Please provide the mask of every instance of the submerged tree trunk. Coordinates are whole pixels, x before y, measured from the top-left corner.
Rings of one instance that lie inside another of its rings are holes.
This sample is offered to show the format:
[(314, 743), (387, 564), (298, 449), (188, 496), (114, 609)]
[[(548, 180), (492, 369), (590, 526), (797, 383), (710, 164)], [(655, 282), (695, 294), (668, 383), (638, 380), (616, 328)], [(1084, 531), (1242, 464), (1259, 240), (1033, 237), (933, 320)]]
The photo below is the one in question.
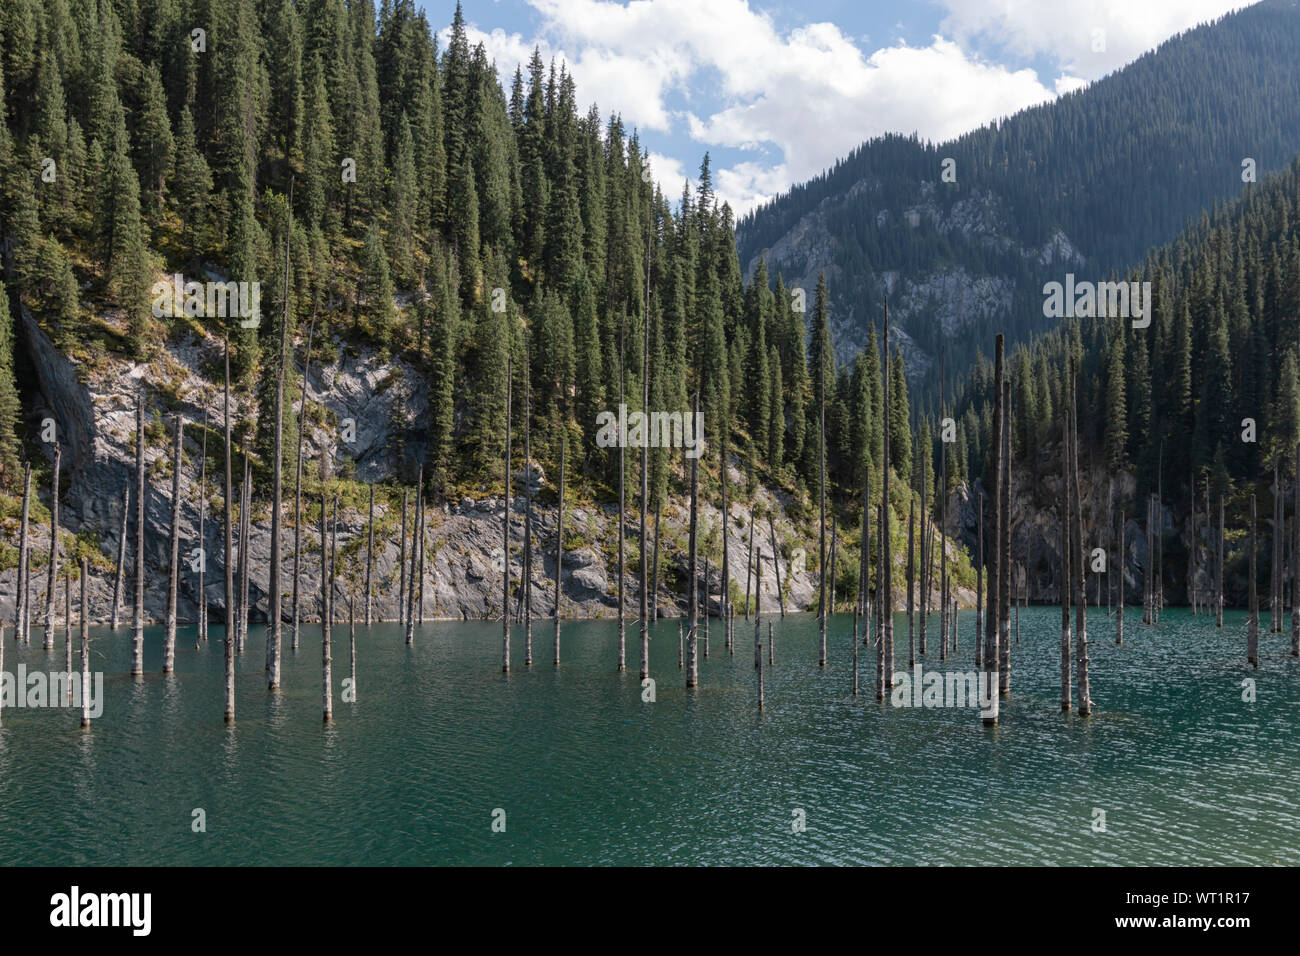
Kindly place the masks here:
[(1221, 629), (1223, 625), (1223, 610), (1224, 606), (1223, 589), (1224, 559), (1225, 513), (1224, 499), (1221, 493), (1219, 497), (1219, 516), (1216, 570), (1216, 585), (1215, 589), (1216, 609), (1216, 627)]
[(235, 639), (234, 623), (235, 619), (234, 601), (233, 523), (232, 432), (230, 397), (229, 341), (227, 336), (224, 353), (224, 466), (225, 470), (224, 491), (224, 551), (223, 555), (225, 639), (227, 646), (227, 723), (234, 721), (233, 676), (233, 643)]
[(1256, 496), (1252, 493), (1250, 500), (1248, 602), (1249, 617), (1248, 624), (1248, 662), (1257, 669), (1259, 662), (1258, 637), (1259, 609), (1258, 605), (1256, 556), (1257, 552), (1256, 521)]
[(1291, 639), (1291, 656), (1300, 657), (1300, 443), (1295, 450), (1296, 475), (1294, 485), (1292, 558), (1291, 575), (1292, 588), (1291, 617), (1292, 634)]
[(357, 682), (356, 675), (356, 647), (355, 624), (355, 596), (349, 595), (348, 603), (349, 617), (349, 674), (351, 697), (352, 702), (356, 701)]
[(52, 491), (50, 513), (50, 555), (47, 582), (44, 645), (44, 649), (49, 650), (54, 647), (53, 633), (54, 617), (54, 597), (59, 559), (59, 544), (58, 537), (61, 446), (55, 443), (52, 479)]
[(131, 659), (131, 676), (141, 676), (143, 672), (143, 609), (145, 588), (144, 583), (145, 484), (144, 465), (144, 423), (143, 396), (137, 391), (136, 425), (137, 431), (136, 464), (136, 526), (135, 559), (135, 591)]
[[(31, 464), (27, 461), (25, 468), (24, 492), (22, 505), (18, 562), (15, 578), (16, 586), (14, 628), (16, 642), (26, 642), (25, 626), (27, 618), (26, 589), (23, 585), (29, 552), (28, 532), (29, 528), (31, 488)], [(125, 510), (123, 516), (123, 536), (119, 546), (118, 575), (114, 594), (113, 627), (117, 626), (117, 603), (120, 590), (122, 559), (121, 555), (125, 540)]]
[[(906, 571), (907, 597), (907, 611), (909, 646), (909, 669), (914, 668), (916, 663), (916, 648), (914, 624), (914, 557), (913, 553), (914, 539), (915, 497), (909, 496), (908, 537)], [(856, 616), (855, 618), (855, 633), (856, 631)]]
[(510, 460), (511, 456), (510, 437), (511, 401), (511, 361), (507, 356), (506, 380), (504, 483), (503, 540), (502, 558), (503, 576), (503, 633), (502, 666), (503, 672), (510, 671), (510, 608), (509, 599), (510, 577), (510, 513), (511, 507), (510, 496)]
[(764, 707), (763, 676), (763, 648), (761, 640), (761, 545), (760, 548), (759, 559), (760, 563), (757, 569), (758, 592), (755, 598), (754, 640), (755, 652), (755, 664), (758, 681), (758, 706), (761, 711)]
[[(126, 545), (128, 534), (129, 502), (129, 486), (123, 488), (122, 499), (122, 515), (111, 612), (111, 628), (116, 630), (119, 625), (119, 620), (125, 568)], [(27, 514), (27, 494), (25, 491), (24, 502), (22, 547), (19, 568), (25, 568)], [(25, 602), (25, 589), (19, 588), (19, 605), (21, 618), (25, 621), (27, 614)], [(30, 464), (27, 479), (30, 486)]]
[(1073, 568), (1071, 534), (1073, 502), (1072, 497), (1071, 444), (1070, 418), (1068, 401), (1061, 401), (1062, 436), (1061, 441), (1061, 499), (1060, 503), (1061, 605), (1062, 610), (1060, 644), (1061, 692), (1060, 702), (1062, 713), (1072, 709), (1072, 679), (1071, 656), (1072, 627), (1071, 620), (1071, 596)]
[(724, 427), (721, 444), (721, 462), (720, 466), (721, 478), (722, 514), (722, 549), (720, 609), (722, 620), (724, 624), (725, 644), (729, 649), (732, 644), (730, 589), (729, 542), (729, 524), (728, 487), (729, 483), (728, 470), (727, 429)]
[(370, 628), (372, 621), (372, 587), (374, 536), (374, 485), (372, 482), (369, 487), (368, 526), (368, 533), (365, 578), (365, 625)]
[(305, 418), (310, 360), (315, 321), (314, 316), (309, 328), (304, 358), (304, 368), (300, 403), (295, 488), (294, 566), (292, 596), (292, 649), (296, 651), (299, 646), (300, 614), (300, 597), (301, 585), (300, 580), (302, 505), (302, 481), (305, 432)]
[(1074, 507), (1072, 519), (1072, 545), (1079, 558), (1076, 580), (1078, 589), (1075, 605), (1076, 641), (1076, 661), (1078, 708), (1079, 715), (1085, 717), (1090, 715), (1092, 708), (1091, 703), (1088, 664), (1086, 606), (1086, 550), (1082, 543), (1082, 498), (1081, 493), (1077, 409), (1077, 366), (1071, 369), (1070, 386), (1071, 455), (1072, 460)]
[(207, 638), (207, 601), (205, 589), (205, 576), (207, 555), (205, 526), (207, 505), (206, 490), (206, 456), (208, 417), (206, 396), (205, 396), (202, 427), (199, 504), (198, 551), (198, 584), (197, 613), (198, 619), (197, 642), (205, 642)]
[(406, 645), (412, 645), (417, 614), (417, 603), (422, 578), (419, 572), (419, 566), (422, 531), (421, 523), (423, 511), (422, 499), (423, 487), (423, 464), (417, 472), (417, 485), (415, 499), (416, 512), (413, 516), (413, 533), (411, 551), (411, 572), (408, 583), (405, 641)]
[[(826, 512), (825, 489), (825, 405), (824, 358), (819, 355), (818, 366), (819, 413), (819, 434), (818, 443), (819, 465), (819, 555), (818, 574), (819, 582), (818, 605), (819, 649), (819, 667), (825, 667), (827, 654), (826, 632), (827, 596), (826, 590), (827, 572)], [(888, 346), (886, 342), (886, 369), (888, 369)]]
[(268, 690), (279, 690), (281, 679), (282, 638), (282, 554), (281, 549), (283, 490), (283, 440), (285, 373), (288, 360), (290, 285), (290, 247), (293, 219), (291, 212), (292, 206), (293, 182), (291, 177), (289, 197), (289, 210), (286, 215), (283, 305), (275, 391), (275, 418), (273, 432), (272, 502), (269, 580), (267, 588), (268, 598), (268, 615), (267, 634), (269, 665)]
[(331, 607), (332, 575), (329, 541), (327, 537), (328, 517), (326, 494), (322, 490), (321, 499), (320, 547), (321, 555), (321, 585), (322, 670), (322, 691), (323, 721), (329, 723), (332, 719), (331, 627), (332, 611)]
[(1116, 605), (1117, 609), (1116, 634), (1116, 645), (1123, 645), (1124, 623), (1124, 569), (1125, 565), (1124, 514), (1122, 508), (1119, 515), (1118, 548), (1118, 568), (1118, 579), (1116, 583)]
[(984, 493), (981, 488), (976, 499), (977, 535), (977, 599), (974, 647), (975, 668), (978, 672), (982, 667), (983, 645), (984, 609), (984, 537), (983, 529)]
[(984, 660), (986, 693), (992, 704), (981, 713), (985, 727), (997, 725), (999, 704), (995, 689), (998, 685), (1000, 604), (1001, 595), (1000, 580), (1003, 573), (1000, 544), (1001, 538), (1001, 525), (1005, 518), (1002, 511), (1001, 485), (1004, 478), (1001, 444), (1003, 425), (1004, 336), (999, 332), (996, 339), (993, 422), (990, 434), (990, 447), (996, 440), (998, 447), (994, 454), (992, 499), (993, 497), (992, 550), (990, 556), (988, 606), (986, 611)]
[[(401, 522), (399, 534), (399, 562), (398, 621), (399, 625), (405, 626), (408, 598), (407, 553), (407, 529), (408, 489), (403, 488)], [(507, 474), (507, 527), (508, 525), (508, 486), (509, 478)], [(507, 473), (509, 468), (508, 453), (507, 455)], [(510, 413), (507, 409), (507, 420)]]
[[(625, 602), (624, 590), (625, 579), (625, 441), (619, 440), (618, 515), (618, 575), (617, 590), (618, 672), (624, 671), (626, 667)], [(621, 408), (625, 401), (625, 374), (624, 367), (626, 358), (623, 329), (621, 325), (619, 344), (619, 403)], [(623, 324), (626, 325), (626, 315), (624, 311)], [(696, 585), (692, 572), (692, 586)]]
[[(1010, 556), (1010, 542), (1011, 508), (1010, 502), (1011, 480), (1011, 431), (1012, 409), (1010, 380), (1008, 376), (1003, 379), (1002, 452), (1002, 479), (1000, 483), (1000, 508), (1003, 516), (999, 526), (1000, 540), (999, 608), (1000, 612), (999, 656), (999, 696), (1008, 696), (1010, 692), (1011, 608), (1011, 579), (1013, 569)], [(1080, 599), (1086, 601), (1086, 594), (1081, 592)]]
[[(649, 676), (649, 582), (646, 544), (649, 497), (648, 467), (649, 463), (648, 452), (649, 440), (641, 442), (639, 525), (639, 592), (640, 606), (639, 625), (640, 647), (639, 676), (643, 680)], [(642, 410), (648, 412), (649, 406), (648, 346), (649, 332), (649, 321), (647, 308), (643, 341), (642, 378)], [(723, 464), (725, 472), (725, 450)], [(725, 435), (723, 440), (725, 449)]]
[[(698, 526), (698, 466), (699, 460), (698, 456), (692, 458), (691, 473), (689, 540), (688, 573), (688, 605), (689, 627), (686, 650), (686, 685), (688, 689), (696, 687), (698, 683), (697, 629), (698, 619), (698, 589), (697, 566)], [(699, 409), (699, 393), (695, 393), (693, 413), (697, 416)]]
[(177, 624), (178, 582), (180, 554), (181, 478), (183, 441), (183, 418), (178, 414), (175, 419), (172, 494), (172, 506), (169, 554), (170, 558), (165, 637), (163, 651), (162, 673), (168, 674), (174, 671)]
[[(80, 652), (81, 674), (81, 728), (89, 728), (91, 723), (90, 680), (88, 644), (89, 644), (89, 632), (87, 592), (87, 585), (89, 573), (89, 559), (83, 555), (81, 559), (80, 592)], [(3, 641), (0, 641), (0, 654), (2, 654)]]
[(241, 529), (239, 560), (239, 590), (238, 650), (242, 653), (246, 647), (250, 618), (249, 596), (251, 569), (251, 505), (252, 499), (251, 476), (251, 463), (246, 442), (240, 447), (243, 460), (243, 477), (241, 515)]
[(560, 457), (560, 471), (556, 539), (556, 558), (554, 582), (555, 598), (555, 616), (553, 640), (554, 663), (557, 667), (560, 663), (562, 602), (562, 578), (564, 511), (565, 481), (565, 459), (567, 436), (562, 434)]
[[(883, 627), (885, 695), (893, 688), (894, 664), (892, 577), (893, 562), (892, 551), (890, 485), (891, 457), (891, 427), (890, 423), (891, 405), (890, 374), (883, 375), (883, 406), (882, 499), (882, 546), (879, 565), (882, 582), (881, 614)], [(887, 295), (884, 299), (884, 356), (889, 356), (890, 338), (890, 325)]]

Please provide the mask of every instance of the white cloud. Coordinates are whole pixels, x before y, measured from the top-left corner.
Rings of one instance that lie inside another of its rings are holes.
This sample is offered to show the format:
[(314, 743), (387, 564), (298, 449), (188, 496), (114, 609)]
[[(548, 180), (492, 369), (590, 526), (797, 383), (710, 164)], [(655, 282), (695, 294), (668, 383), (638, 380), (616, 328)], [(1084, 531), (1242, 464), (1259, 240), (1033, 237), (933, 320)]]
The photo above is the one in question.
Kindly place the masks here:
[[(1001, 45), (1012, 53), (1027, 57), (1046, 55), (1054, 59), (1064, 72), (1090, 81), (1117, 69), (1176, 33), (1251, 4), (1242, 0), (1072, 0), (1066, 4), (1057, 0), (939, 0), (949, 12), (940, 28), (963, 44), (983, 39)], [(1095, 49), (1101, 39), (1103, 49)]]
[[(1180, 30), (1243, 5), (1239, 0), (1083, 0), (1062, 5), (1056, 0), (938, 0), (948, 14), (928, 46), (893, 45), (870, 52), (832, 23), (813, 23), (782, 33), (767, 14), (743, 0), (526, 0), (542, 17), (538, 37), (470, 30), (471, 43), (482, 41), (508, 83), (516, 64), (525, 64), (536, 42), (546, 60), (568, 61), (582, 107), (597, 101), (604, 113), (619, 112), (628, 126), (667, 135), (685, 131), (703, 147), (731, 147), (753, 155), (728, 166), (714, 165), (717, 192), (739, 215), (793, 184), (818, 174), (863, 141), (886, 132), (914, 133), (937, 143), (993, 120), (1082, 87)], [(1060, 71), (1047, 83), (1033, 69), (1014, 69), (975, 52), (989, 47), (1023, 61), (1045, 55)], [(682, 162), (656, 153), (655, 174), (669, 196), (679, 192)], [(1105, 30), (1106, 51), (1092, 53), (1093, 29)], [(674, 97), (689, 109), (673, 108)]]

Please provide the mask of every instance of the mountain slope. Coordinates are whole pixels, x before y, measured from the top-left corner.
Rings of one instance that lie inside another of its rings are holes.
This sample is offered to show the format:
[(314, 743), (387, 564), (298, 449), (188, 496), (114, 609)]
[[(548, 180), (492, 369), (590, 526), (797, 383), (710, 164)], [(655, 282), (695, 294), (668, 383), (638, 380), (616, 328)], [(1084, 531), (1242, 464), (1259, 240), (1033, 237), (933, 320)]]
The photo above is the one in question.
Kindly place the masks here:
[[(1082, 90), (938, 146), (892, 135), (866, 142), (828, 172), (757, 209), (738, 224), (737, 239), (742, 266), (751, 274), (760, 255), (791, 284), (811, 289), (825, 268), (832, 297), (836, 344), (845, 359), (864, 344), (869, 324), (880, 322), (886, 292), (913, 383), (922, 386), (917, 407), (931, 407), (941, 348), (964, 357), (1002, 331), (1015, 343), (1051, 326), (1042, 311), (1042, 285), (1073, 271), (1081, 279), (1104, 280), (1112, 271), (1136, 264), (1146, 249), (1171, 240), (1194, 215), (1243, 191), (1242, 159), (1254, 159), (1258, 175), (1288, 163), (1300, 146), (1300, 8), (1295, 0), (1269, 0), (1178, 36), (1126, 67)], [(945, 158), (955, 159), (956, 183), (940, 181)], [(949, 362), (950, 376), (959, 376), (964, 363)]]

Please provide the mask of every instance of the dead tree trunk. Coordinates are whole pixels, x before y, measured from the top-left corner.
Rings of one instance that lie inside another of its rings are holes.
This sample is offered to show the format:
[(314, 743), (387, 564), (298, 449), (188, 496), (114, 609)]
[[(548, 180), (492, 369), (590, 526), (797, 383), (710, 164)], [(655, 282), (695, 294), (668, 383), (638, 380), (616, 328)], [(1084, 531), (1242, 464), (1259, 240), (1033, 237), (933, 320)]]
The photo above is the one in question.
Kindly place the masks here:
[(658, 600), (659, 590), (660, 523), (661, 517), (662, 499), (657, 497), (655, 505), (655, 517), (653, 563), (653, 579), (651, 593), (651, 622), (657, 621), (659, 612)]
[(1074, 507), (1072, 517), (1072, 544), (1075, 554), (1079, 555), (1078, 570), (1076, 575), (1077, 587), (1075, 606), (1076, 642), (1076, 661), (1078, 712), (1081, 717), (1089, 716), (1092, 711), (1088, 667), (1086, 604), (1086, 550), (1082, 542), (1082, 498), (1081, 494), (1077, 410), (1077, 365), (1071, 368), (1070, 387), (1071, 458)]
[(906, 569), (907, 593), (907, 610), (909, 645), (909, 669), (915, 667), (916, 661), (916, 648), (914, 624), (914, 533), (915, 499), (909, 495), (908, 546)]
[(374, 536), (374, 486), (372, 482), (369, 487), (368, 528), (368, 535), (365, 578), (365, 625), (370, 628), (372, 621), (372, 587)]
[(417, 613), (416, 624), (422, 627), (424, 622), (425, 590), (427, 543), (427, 506), (423, 498), (423, 485), (421, 484), (417, 496), (417, 502), (419, 518), (418, 586), (416, 607)]
[(291, 213), (292, 205), (293, 182), (291, 177), (289, 200), (290, 204), (286, 216), (283, 305), (276, 376), (274, 426), (273, 431), (272, 502), (269, 580), (268, 585), (268, 616), (267, 639), (269, 650), (268, 690), (279, 690), (281, 679), (282, 637), (282, 560), (281, 543), (283, 496), (282, 478), (285, 373), (288, 361), (290, 285), (291, 268), (289, 258), (293, 218)]
[(1119, 515), (1118, 546), (1118, 579), (1116, 585), (1117, 612), (1116, 633), (1116, 645), (1123, 645), (1124, 619), (1124, 569), (1125, 565), (1124, 516), (1122, 508)]
[(411, 550), (411, 572), (408, 583), (405, 642), (409, 646), (413, 644), (414, 632), (417, 613), (416, 607), (421, 575), (419, 573), (419, 549), (421, 545), (421, 518), (422, 514), (423, 466), (421, 465), (418, 472), (415, 500), (416, 512), (413, 516), (413, 534)]
[(292, 598), (292, 648), (295, 652), (299, 646), (300, 614), (300, 583), (303, 461), (305, 433), (305, 417), (311, 352), (315, 321), (314, 317), (309, 327), (304, 360), (304, 366), (299, 416), (298, 442), (296, 462), (295, 500), (294, 564)]
[[(522, 590), (523, 618), (525, 638), (525, 667), (532, 667), (532, 628), (531, 605), (532, 557), (532, 488), (534, 477), (530, 440), (531, 430), (531, 400), (529, 362), (525, 353), (523, 410), (524, 424), (524, 499), (525, 503), (523, 573)], [(422, 501), (422, 492), (417, 497), (417, 502)], [(424, 544), (421, 540), (421, 557)], [(423, 580), (421, 575), (421, 589)]]
[[(1002, 453), (1002, 480), (1000, 484), (1000, 508), (1002, 512), (1002, 519), (999, 526), (1000, 544), (999, 606), (1000, 610), (999, 661), (999, 696), (1006, 696), (1010, 694), (1011, 610), (1011, 584), (1012, 568), (1010, 554), (1011, 496), (1011, 434), (1012, 408), (1010, 380), (1008, 376), (1003, 378)], [(1081, 600), (1086, 600), (1086, 594), (1081, 593)]]
[[(825, 667), (827, 654), (826, 631), (827, 608), (826, 604), (827, 552), (826, 528), (825, 479), (825, 407), (824, 356), (818, 356), (819, 429), (818, 447), (819, 459), (819, 554), (818, 575), (819, 581), (818, 614), (819, 638), (819, 667)], [(888, 370), (888, 354), (886, 346), (886, 370)]]
[(136, 425), (137, 431), (136, 464), (136, 531), (135, 554), (135, 596), (133, 612), (133, 625), (131, 659), (131, 676), (141, 676), (143, 672), (143, 610), (145, 585), (144, 576), (145, 490), (144, 457), (144, 425), (143, 396), (137, 391)]
[(975, 667), (978, 672), (982, 666), (982, 661), (984, 618), (984, 539), (983, 528), (984, 494), (982, 489), (978, 492), (976, 508), (977, 518), (977, 609), (974, 646)]
[(509, 598), (510, 576), (510, 478), (511, 453), (510, 442), (511, 394), (511, 361), (507, 356), (506, 383), (504, 485), (503, 538), (502, 558), (503, 578), (503, 635), (502, 664), (503, 672), (508, 672), (510, 668), (510, 611)]
[(1249, 614), (1248, 627), (1248, 662), (1257, 669), (1259, 661), (1258, 638), (1258, 627), (1259, 609), (1258, 605), (1256, 556), (1257, 552), (1256, 521), (1256, 496), (1252, 493), (1250, 501), (1249, 554), (1248, 607)]
[(721, 462), (720, 466), (721, 478), (722, 513), (722, 549), (720, 609), (721, 617), (724, 625), (725, 643), (729, 649), (732, 644), (731, 611), (730, 598), (729, 541), (728, 472), (727, 429), (724, 425), (721, 443)]
[(183, 420), (178, 414), (175, 418), (173, 468), (169, 578), (162, 672), (167, 675), (174, 670), (177, 627), (178, 581), (180, 557), (181, 472), (182, 468)]
[(754, 631), (755, 664), (758, 680), (758, 705), (760, 712), (764, 706), (763, 683), (763, 667), (761, 633), (761, 545), (759, 557), (760, 562), (757, 573), (760, 591), (756, 595)]
[(1224, 500), (1222, 494), (1219, 497), (1219, 517), (1216, 568), (1216, 585), (1215, 589), (1216, 609), (1216, 627), (1221, 629), (1223, 625), (1223, 610), (1224, 606), (1223, 587), (1224, 563), (1225, 511)]
[(930, 511), (931, 501), (926, 484), (928, 456), (929, 450), (923, 442), (921, 447), (920, 488), (921, 503), (919, 517), (920, 531), (919, 608), (919, 654), (925, 657), (928, 647), (929, 579), (929, 554), (931, 518)]
[(327, 537), (328, 517), (326, 494), (322, 490), (321, 499), (320, 547), (321, 555), (321, 586), (322, 670), (322, 692), (323, 720), (327, 723), (332, 720), (331, 629), (332, 610), (331, 606), (332, 576), (329, 541)]
[[(625, 603), (624, 591), (625, 579), (625, 442), (620, 438), (619, 447), (618, 547), (617, 618), (618, 642), (618, 672), (624, 671), (626, 666)], [(620, 328), (619, 353), (619, 403), (621, 408), (625, 401), (625, 349), (623, 327), (626, 323), (626, 315), (624, 311), (623, 324)], [(692, 587), (695, 586), (694, 575), (692, 571)], [(688, 687), (692, 685), (688, 675)]]
[(993, 545), (989, 573), (989, 597), (985, 629), (984, 663), (986, 692), (992, 704), (981, 714), (984, 726), (993, 726), (997, 723), (999, 702), (994, 690), (998, 684), (999, 650), (999, 630), (1002, 563), (1000, 550), (1001, 524), (1004, 519), (1001, 504), (1001, 485), (1004, 478), (1001, 445), (1004, 412), (1002, 383), (1004, 379), (1004, 336), (998, 333), (996, 340), (993, 420), (990, 435), (990, 449), (993, 453)]
[(232, 642), (236, 639), (234, 628), (235, 617), (234, 600), (233, 523), (232, 430), (230, 397), (229, 341), (227, 336), (224, 353), (224, 464), (225, 470), (224, 493), (224, 551), (223, 555), (225, 638), (227, 645), (227, 677), (228, 687), (226, 720), (233, 723), (234, 715)]
[[(401, 522), (399, 534), (399, 564), (398, 619), (399, 625), (405, 625), (408, 599), (407, 554), (407, 520), (408, 490), (404, 488), (402, 500)], [(507, 527), (509, 518), (509, 504), (508, 499), (509, 477), (507, 473)], [(507, 472), (509, 468), (508, 451), (507, 449)], [(506, 559), (508, 562), (508, 541), (507, 543)], [(507, 406), (507, 421), (509, 417), (509, 410)]]
[(565, 481), (565, 456), (568, 436), (562, 434), (560, 458), (560, 471), (556, 539), (556, 558), (554, 584), (555, 594), (555, 617), (553, 641), (554, 663), (557, 667), (560, 663), (562, 602), (562, 578)]
[[(689, 593), (688, 598), (689, 631), (686, 649), (686, 685), (688, 689), (696, 687), (698, 682), (697, 632), (698, 614), (698, 588), (697, 565), (698, 527), (698, 469), (699, 457), (692, 457), (691, 472), (688, 574)], [(694, 397), (693, 408), (694, 416), (698, 416), (699, 406), (699, 395), (697, 390)], [(698, 417), (693, 417), (693, 421), (698, 421)]]
[(1292, 527), (1293, 531), (1291, 569), (1292, 596), (1291, 607), (1291, 656), (1300, 657), (1300, 444), (1298, 444), (1295, 451), (1296, 474), (1293, 491), (1294, 495)]
[(197, 642), (205, 642), (207, 638), (207, 602), (205, 589), (206, 553), (206, 512), (207, 508), (206, 487), (206, 454), (208, 421), (207, 398), (205, 394), (204, 405), (204, 414), (202, 426), (199, 504), (198, 547), (198, 588), (197, 611), (198, 621)]
[[(15, 579), (16, 588), (14, 625), (16, 642), (26, 642), (25, 626), (27, 618), (26, 589), (23, 585), (29, 552), (28, 532), (29, 528), (31, 487), (31, 465), (29, 461), (25, 465), (24, 491), (21, 516), (19, 553)], [(118, 575), (114, 596), (113, 627), (117, 625), (117, 601), (120, 588), (122, 560), (121, 554), (125, 539), (125, 510), (122, 542), (119, 546)]]
[[(83, 555), (81, 559), (80, 592), (80, 651), (81, 673), (81, 725), (83, 729), (90, 727), (91, 718), (89, 655), (88, 649), (89, 639), (89, 632), (87, 592), (87, 584), (89, 573), (89, 559)], [(1, 649), (4, 641), (0, 641)]]
[[(882, 524), (882, 547), (879, 566), (883, 583), (881, 609), (883, 628), (885, 694), (893, 688), (894, 662), (892, 579), (893, 558), (892, 553), (890, 486), (891, 454), (891, 431), (890, 418), (891, 410), (890, 375), (886, 373), (883, 377), (883, 413)], [(887, 369), (890, 343), (890, 326), (887, 295), (884, 300), (884, 352)]]
[[(649, 676), (649, 581), (646, 545), (647, 527), (647, 516), (649, 504), (648, 457), (649, 439), (641, 441), (639, 528), (639, 584), (640, 614), (639, 625), (640, 647), (639, 676), (643, 680)], [(647, 308), (643, 341), (642, 374), (642, 408), (645, 413), (649, 412), (648, 352), (649, 344), (649, 314)], [(723, 465), (725, 472), (725, 431)]]
[(349, 595), (348, 605), (349, 615), (349, 658), (350, 672), (349, 676), (350, 682), (351, 701), (355, 703), (357, 686), (356, 675), (356, 651), (355, 628), (355, 596)]
[(52, 490), (50, 514), (50, 555), (47, 584), (44, 644), (44, 649), (49, 650), (54, 647), (53, 632), (54, 597), (59, 559), (59, 544), (58, 537), (61, 446), (55, 443), (52, 479)]
[(246, 647), (250, 618), (249, 592), (250, 588), (251, 558), (251, 508), (252, 498), (251, 475), (251, 462), (245, 441), (241, 449), (244, 464), (243, 479), (243, 502), (241, 506), (241, 526), (239, 570), (240, 587), (238, 632), (239, 636), (238, 649), (242, 653)]

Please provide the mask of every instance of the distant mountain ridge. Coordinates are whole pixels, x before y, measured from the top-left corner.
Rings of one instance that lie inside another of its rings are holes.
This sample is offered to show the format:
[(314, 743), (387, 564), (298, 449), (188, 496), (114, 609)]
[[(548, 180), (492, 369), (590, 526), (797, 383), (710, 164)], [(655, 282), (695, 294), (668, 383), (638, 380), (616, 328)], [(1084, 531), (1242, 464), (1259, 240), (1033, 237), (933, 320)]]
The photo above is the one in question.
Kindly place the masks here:
[[(1071, 272), (1096, 281), (1140, 262), (1146, 250), (1171, 240), (1198, 214), (1241, 194), (1244, 159), (1253, 159), (1257, 177), (1286, 165), (1300, 150), (1300, 9), (1297, 0), (1268, 0), (1181, 34), (1091, 86), (937, 146), (893, 134), (865, 142), (828, 172), (756, 209), (737, 224), (737, 242), (742, 266), (750, 276), (760, 256), (791, 285), (812, 289), (821, 270), (827, 271), (837, 352), (846, 360), (864, 346), (870, 324), (882, 324), (884, 294), (916, 394), (912, 410), (925, 413), (936, 405), (939, 355), (944, 346), (957, 360), (946, 363), (951, 381), (962, 377), (977, 349), (987, 350), (999, 330), (1014, 344), (1055, 326), (1042, 312), (1042, 286)], [(941, 182), (943, 160), (955, 160), (956, 182)]]

